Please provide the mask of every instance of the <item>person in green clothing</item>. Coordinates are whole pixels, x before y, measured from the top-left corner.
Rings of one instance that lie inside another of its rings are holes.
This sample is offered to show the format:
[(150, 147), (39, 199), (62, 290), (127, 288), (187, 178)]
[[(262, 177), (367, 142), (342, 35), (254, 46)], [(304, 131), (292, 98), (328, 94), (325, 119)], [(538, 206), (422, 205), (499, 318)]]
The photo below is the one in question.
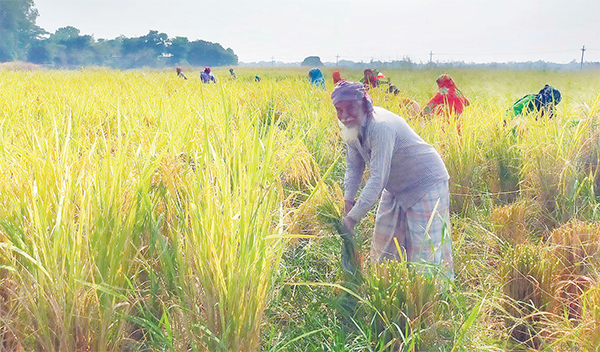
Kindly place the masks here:
[(518, 116), (528, 112), (529, 111), (533, 111), (535, 108), (535, 103), (534, 105), (536, 94), (528, 94), (516, 101), (512, 106), (507, 112), (507, 115), (510, 115), (512, 117)]
[(557, 89), (546, 84), (538, 94), (528, 94), (516, 101), (511, 108), (507, 111), (506, 115), (510, 117), (514, 117), (531, 113), (535, 113), (537, 118), (538, 116), (552, 118), (554, 115), (554, 111), (555, 107), (562, 99), (560, 91)]

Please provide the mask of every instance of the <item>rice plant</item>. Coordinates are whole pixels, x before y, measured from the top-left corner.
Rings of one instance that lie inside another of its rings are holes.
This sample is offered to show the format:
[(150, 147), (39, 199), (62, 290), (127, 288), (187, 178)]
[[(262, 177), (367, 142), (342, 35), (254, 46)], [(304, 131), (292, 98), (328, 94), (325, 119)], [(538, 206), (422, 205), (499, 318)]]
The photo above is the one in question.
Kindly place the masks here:
[(373, 343), (376, 350), (383, 351), (418, 350), (423, 347), (432, 348), (436, 346), (442, 346), (451, 335), (444, 323), (449, 316), (446, 307), (447, 302), (444, 297), (444, 293), (448, 288), (448, 283), (443, 274), (437, 272), (435, 268), (422, 267), (402, 261), (388, 261), (372, 266), (371, 271), (366, 277), (365, 288), (366, 305), (364, 307), (366, 318), (371, 327)]
[(583, 307), (582, 296), (589, 289), (591, 284), (595, 281), (597, 273), (596, 267), (600, 261), (600, 227), (596, 224), (592, 224), (581, 222), (572, 222), (554, 230), (549, 239), (554, 254), (559, 262), (559, 266), (556, 270), (555, 288), (554, 297), (559, 315), (563, 315), (569, 319), (577, 321), (581, 320)]
[(549, 305), (552, 295), (551, 290), (556, 263), (546, 250), (537, 246), (529, 244), (524, 244), (517, 247), (508, 249), (504, 254), (505, 261), (501, 263), (500, 272), (504, 284), (503, 289), (505, 299), (504, 308), (506, 312), (506, 326), (512, 339), (517, 343), (533, 348), (540, 348), (545, 339), (540, 333), (542, 329), (541, 322), (546, 312), (550, 311)]

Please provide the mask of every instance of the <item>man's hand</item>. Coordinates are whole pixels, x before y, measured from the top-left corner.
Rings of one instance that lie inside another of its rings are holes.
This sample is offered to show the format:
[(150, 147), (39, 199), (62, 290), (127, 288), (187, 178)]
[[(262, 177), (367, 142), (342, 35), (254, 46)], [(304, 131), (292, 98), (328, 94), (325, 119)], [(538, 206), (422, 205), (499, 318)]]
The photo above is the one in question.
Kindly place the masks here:
[(345, 200), (345, 214), (348, 214), (354, 205), (355, 203), (355, 201)]
[(344, 233), (349, 234), (353, 236), (354, 234), (354, 228), (356, 224), (356, 221), (350, 217), (346, 216), (345, 215), (342, 219), (342, 224), (344, 231)]
[(355, 236), (354, 229), (356, 221), (348, 216), (344, 216), (341, 221), (343, 229), (343, 233), (341, 235), (342, 242), (341, 261), (343, 271), (359, 281), (360, 281), (360, 271), (361, 265), (358, 245)]

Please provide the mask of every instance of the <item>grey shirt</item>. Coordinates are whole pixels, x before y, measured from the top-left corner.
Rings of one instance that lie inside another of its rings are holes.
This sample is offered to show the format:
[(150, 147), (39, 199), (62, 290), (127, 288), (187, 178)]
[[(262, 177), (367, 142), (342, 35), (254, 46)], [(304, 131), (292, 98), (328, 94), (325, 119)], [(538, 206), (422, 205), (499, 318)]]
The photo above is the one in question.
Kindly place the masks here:
[(417, 135), (402, 117), (380, 107), (374, 107), (373, 118), (367, 118), (361, 127), (358, 141), (347, 144), (347, 167), (345, 177), (345, 187), (344, 200), (353, 201), (362, 182), (365, 165), (369, 166), (370, 175), (356, 203), (347, 215), (358, 222), (371, 208), (379, 198), (381, 193), (384, 189), (392, 193), (399, 201), (402, 209), (408, 209), (420, 199), (434, 186), (438, 183), (449, 179), (449, 175), (443, 162), (436, 150)]

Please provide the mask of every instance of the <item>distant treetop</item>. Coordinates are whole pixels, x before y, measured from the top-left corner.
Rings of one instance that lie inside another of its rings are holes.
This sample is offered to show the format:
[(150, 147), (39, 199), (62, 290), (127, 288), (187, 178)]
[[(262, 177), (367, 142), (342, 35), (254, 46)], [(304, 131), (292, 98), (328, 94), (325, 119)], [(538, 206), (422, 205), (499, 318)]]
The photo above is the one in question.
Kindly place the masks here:
[(166, 67), (184, 64), (199, 66), (221, 66), (238, 64), (238, 57), (231, 48), (224, 49), (220, 44), (202, 40), (190, 41), (185, 37), (170, 38), (167, 34), (152, 29), (144, 36), (130, 38), (123, 36), (108, 40), (104, 39), (95, 39), (90, 35), (81, 35), (80, 30), (72, 26), (65, 26), (50, 34), (35, 24), (38, 12), (34, 7), (34, 0), (0, 0), (0, 62), (20, 60), (57, 67), (79, 67), (83, 65), (109, 66), (115, 68), (158, 67)]
[(318, 56), (308, 56), (310, 57), (306, 57), (301, 64), (301, 66), (324, 66), (324, 65), (321, 61), (320, 57)]

